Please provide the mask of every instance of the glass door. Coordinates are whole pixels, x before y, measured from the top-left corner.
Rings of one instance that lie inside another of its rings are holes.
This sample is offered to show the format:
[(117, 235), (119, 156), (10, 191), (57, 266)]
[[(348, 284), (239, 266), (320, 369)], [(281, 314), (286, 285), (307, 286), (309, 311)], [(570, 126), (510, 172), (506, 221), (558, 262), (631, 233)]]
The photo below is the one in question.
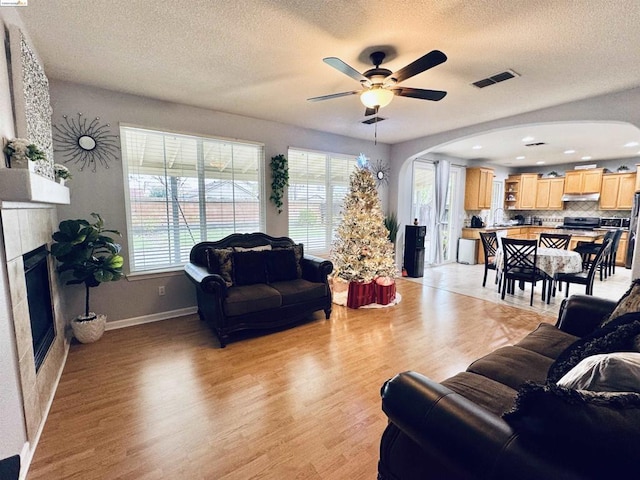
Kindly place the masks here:
[[(435, 241), (434, 195), (435, 187), (435, 165), (431, 162), (416, 160), (413, 165), (412, 206), (412, 218), (417, 219), (419, 225), (427, 226), (425, 241), (425, 265), (437, 265), (434, 261), (435, 256), (432, 247)], [(441, 233), (441, 244), (443, 248), (443, 263), (455, 261), (459, 228), (456, 221), (457, 213), (460, 209), (460, 195), (461, 167), (451, 165), (450, 172), (444, 218), (442, 222), (443, 226)]]

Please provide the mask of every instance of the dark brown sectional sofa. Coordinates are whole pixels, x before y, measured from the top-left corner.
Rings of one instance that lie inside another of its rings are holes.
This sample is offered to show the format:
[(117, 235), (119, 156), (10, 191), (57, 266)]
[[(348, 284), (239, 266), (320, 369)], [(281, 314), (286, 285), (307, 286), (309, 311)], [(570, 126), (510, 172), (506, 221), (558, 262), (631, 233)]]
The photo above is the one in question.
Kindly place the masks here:
[(232, 234), (217, 242), (202, 242), (194, 246), (190, 254), (190, 262), (185, 267), (185, 272), (196, 288), (199, 315), (201, 319), (208, 322), (218, 337), (221, 347), (225, 346), (231, 334), (243, 330), (261, 330), (278, 328), (297, 323), (310, 317), (313, 312), (323, 309), (326, 319), (330, 319), (332, 299), (327, 277), (334, 268), (330, 261), (304, 254), (302, 244), (297, 244), (287, 237), (276, 238), (262, 233), (246, 234)]
[(611, 397), (557, 386), (557, 380), (583, 358), (593, 354), (623, 351), (637, 352), (640, 329), (640, 313), (626, 313), (605, 326), (601, 325), (616, 306), (616, 302), (583, 295), (574, 295), (563, 302), (556, 325), (544, 323), (515, 345), (501, 348), (471, 364), (466, 371), (438, 383), (416, 372), (404, 372), (387, 381), (382, 389), (382, 408), (390, 421), (381, 439), (378, 480), (481, 479), (582, 479), (635, 478), (640, 470), (640, 393), (615, 394)]

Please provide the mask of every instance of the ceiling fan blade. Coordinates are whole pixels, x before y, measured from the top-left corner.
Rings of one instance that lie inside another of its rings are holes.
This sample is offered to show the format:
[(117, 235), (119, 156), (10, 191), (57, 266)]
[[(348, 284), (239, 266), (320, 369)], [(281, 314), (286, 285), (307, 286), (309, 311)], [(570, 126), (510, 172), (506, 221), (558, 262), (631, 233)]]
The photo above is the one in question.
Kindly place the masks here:
[(323, 59), (323, 61), (334, 68), (364, 85), (368, 87), (371, 86), (371, 81), (366, 77), (352, 67), (336, 57), (328, 57)]
[(447, 95), (447, 91), (432, 90), (420, 89), (405, 87), (399, 87), (393, 89), (394, 94), (398, 96), (402, 96), (426, 100), (439, 101)]
[(357, 94), (358, 94), (362, 91), (347, 91), (349, 92), (344, 92), (326, 95), (315, 97), (309, 98), (306, 100), (314, 102), (326, 100), (347, 96)]
[(392, 83), (398, 83), (429, 69), (434, 67), (446, 61), (447, 57), (444, 53), (438, 50), (433, 50), (401, 69), (389, 75), (385, 81), (385, 85)]
[(377, 114), (379, 109), (379, 106), (374, 107), (376, 108), (371, 108), (367, 107), (365, 110), (365, 116), (369, 116)]

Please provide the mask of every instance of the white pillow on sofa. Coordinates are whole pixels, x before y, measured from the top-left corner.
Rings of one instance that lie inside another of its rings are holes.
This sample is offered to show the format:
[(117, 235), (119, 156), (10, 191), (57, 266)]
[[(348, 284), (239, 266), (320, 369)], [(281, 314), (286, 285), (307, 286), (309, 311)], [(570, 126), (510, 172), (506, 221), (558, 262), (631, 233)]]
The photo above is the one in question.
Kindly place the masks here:
[(587, 357), (581, 361), (558, 381), (557, 385), (567, 388), (597, 392), (633, 392), (640, 393), (640, 353), (634, 352), (618, 352), (609, 354), (600, 354)]

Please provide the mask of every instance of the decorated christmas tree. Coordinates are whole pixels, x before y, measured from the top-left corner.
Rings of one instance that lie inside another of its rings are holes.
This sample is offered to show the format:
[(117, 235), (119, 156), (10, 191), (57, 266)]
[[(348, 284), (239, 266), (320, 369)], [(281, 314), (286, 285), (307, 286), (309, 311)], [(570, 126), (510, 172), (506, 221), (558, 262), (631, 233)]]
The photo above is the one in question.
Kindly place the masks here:
[(394, 246), (388, 238), (388, 232), (384, 223), (384, 216), (376, 187), (376, 180), (369, 166), (367, 158), (362, 154), (358, 158), (358, 168), (350, 175), (350, 192), (345, 196), (342, 212), (342, 219), (337, 229), (336, 237), (332, 245), (332, 252), (331, 259), (334, 265), (334, 276), (348, 282), (370, 282), (379, 277), (394, 277), (398, 275), (394, 255)]

